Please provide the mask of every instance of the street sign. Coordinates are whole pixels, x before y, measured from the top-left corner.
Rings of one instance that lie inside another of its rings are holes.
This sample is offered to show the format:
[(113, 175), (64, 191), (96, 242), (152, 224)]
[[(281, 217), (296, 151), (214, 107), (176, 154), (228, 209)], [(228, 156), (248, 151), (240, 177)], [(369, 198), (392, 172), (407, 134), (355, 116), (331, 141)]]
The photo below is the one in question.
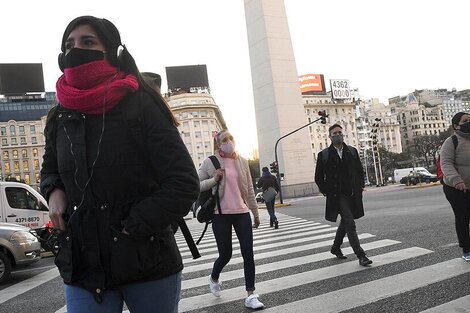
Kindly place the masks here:
[(333, 99), (351, 99), (351, 92), (350, 87), (349, 80), (345, 79), (330, 79), (330, 85)]

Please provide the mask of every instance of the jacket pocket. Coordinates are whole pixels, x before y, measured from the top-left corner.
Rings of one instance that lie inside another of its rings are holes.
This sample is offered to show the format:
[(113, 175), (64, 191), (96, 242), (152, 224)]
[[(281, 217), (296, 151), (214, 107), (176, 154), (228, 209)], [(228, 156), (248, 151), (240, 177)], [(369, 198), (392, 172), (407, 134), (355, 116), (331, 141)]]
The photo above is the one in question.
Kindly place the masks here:
[(145, 239), (135, 239), (114, 229), (113, 228), (110, 249), (110, 267), (113, 283), (124, 283), (129, 282), (155, 274), (161, 262), (162, 257), (160, 253), (160, 242), (159, 238), (155, 236), (151, 236)]
[(72, 281), (74, 265), (75, 266), (78, 264), (74, 264), (73, 255), (72, 237), (70, 229), (67, 230), (59, 233), (58, 236), (59, 249), (54, 261), (59, 270), (60, 274), (66, 284)]

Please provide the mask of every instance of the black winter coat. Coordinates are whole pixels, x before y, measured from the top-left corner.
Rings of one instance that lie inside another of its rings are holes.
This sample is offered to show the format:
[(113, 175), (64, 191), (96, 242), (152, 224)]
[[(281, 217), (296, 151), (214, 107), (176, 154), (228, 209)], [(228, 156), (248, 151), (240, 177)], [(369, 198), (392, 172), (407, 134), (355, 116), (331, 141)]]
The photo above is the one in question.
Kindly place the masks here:
[(270, 174), (269, 176), (263, 176), (258, 180), (257, 185), (258, 188), (262, 188), (262, 190), (263, 192), (267, 190), (269, 187), (273, 187), (278, 193), (279, 191), (279, 186), (277, 180), (277, 179), (274, 175)]
[(336, 222), (339, 211), (339, 206), (338, 195), (341, 194), (351, 197), (352, 205), (352, 214), (355, 219), (364, 216), (364, 211), (362, 199), (362, 193), (364, 186), (364, 175), (363, 168), (356, 149), (351, 147), (355, 155), (353, 155), (347, 145), (343, 143), (343, 151), (342, 159), (340, 159), (336, 150), (332, 144), (328, 148), (328, 159), (325, 165), (322, 156), (323, 150), (318, 154), (315, 173), (315, 181), (319, 188), (321, 193), (326, 194), (326, 206), (325, 219), (332, 222)]
[[(129, 283), (158, 279), (180, 272), (184, 266), (170, 225), (186, 215), (199, 193), (199, 180), (192, 160), (176, 128), (164, 113), (163, 103), (159, 103), (142, 89), (127, 96), (115, 107), (105, 114), (104, 122), (102, 115), (86, 115), (60, 107), (56, 114), (51, 116), (46, 126), (46, 143), (41, 175), (41, 190), (47, 201), (53, 188), (63, 188), (67, 197), (67, 230), (59, 234), (60, 250), (55, 260), (65, 283), (78, 285), (98, 295), (105, 289)], [(143, 119), (140, 126), (145, 135), (145, 151), (138, 147), (125, 117), (129, 106), (140, 106)], [(122, 234), (123, 227), (128, 231), (129, 235)]]

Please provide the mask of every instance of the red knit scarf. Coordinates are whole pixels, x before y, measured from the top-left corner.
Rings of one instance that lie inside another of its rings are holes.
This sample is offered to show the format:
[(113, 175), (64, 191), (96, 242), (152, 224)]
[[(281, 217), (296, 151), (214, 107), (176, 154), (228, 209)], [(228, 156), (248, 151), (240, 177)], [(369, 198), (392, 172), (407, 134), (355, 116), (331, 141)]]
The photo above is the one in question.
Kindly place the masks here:
[(88, 63), (64, 70), (64, 74), (59, 78), (56, 84), (57, 97), (61, 105), (66, 108), (78, 111), (87, 114), (101, 114), (104, 108), (106, 113), (113, 108), (127, 93), (137, 91), (139, 87), (138, 81), (134, 75), (125, 73), (110, 65), (108, 61), (103, 60)]

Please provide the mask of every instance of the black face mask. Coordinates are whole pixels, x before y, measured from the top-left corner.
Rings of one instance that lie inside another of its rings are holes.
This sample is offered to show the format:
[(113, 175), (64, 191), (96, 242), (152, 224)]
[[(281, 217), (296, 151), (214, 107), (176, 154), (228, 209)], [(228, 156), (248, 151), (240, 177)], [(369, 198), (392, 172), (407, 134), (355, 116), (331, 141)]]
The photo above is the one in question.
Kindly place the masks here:
[(466, 122), (466, 123), (460, 125), (460, 131), (465, 133), (470, 134), (470, 122)]
[(76, 48), (73, 48), (65, 55), (64, 60), (64, 68), (72, 68), (81, 65), (89, 63), (95, 61), (104, 60), (105, 55), (102, 51), (96, 50), (92, 50)]

